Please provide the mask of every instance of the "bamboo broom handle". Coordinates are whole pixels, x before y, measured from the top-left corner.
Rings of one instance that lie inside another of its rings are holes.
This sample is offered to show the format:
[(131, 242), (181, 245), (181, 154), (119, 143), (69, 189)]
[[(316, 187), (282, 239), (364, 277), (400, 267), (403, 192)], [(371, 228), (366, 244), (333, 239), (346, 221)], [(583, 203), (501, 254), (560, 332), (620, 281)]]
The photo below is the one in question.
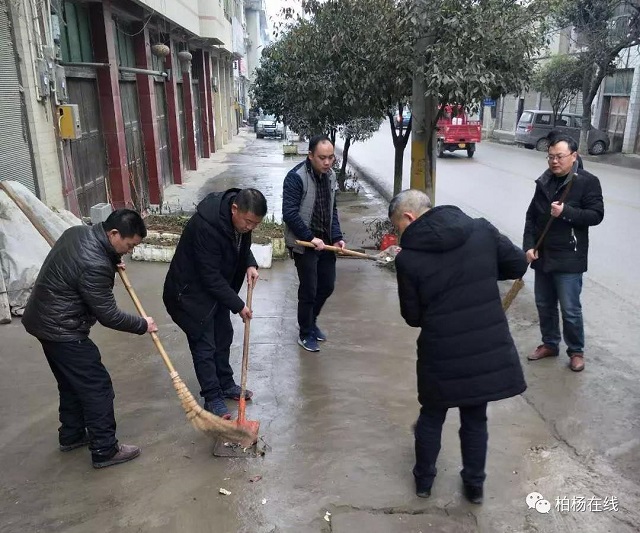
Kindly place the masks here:
[[(246, 399), (245, 397), (248, 373), (249, 348), (250, 338), (250, 326), (251, 320), (245, 320), (244, 325), (243, 352), (241, 375), (241, 392), (238, 409), (238, 423), (243, 423), (246, 418), (245, 414), (246, 410)], [(247, 291), (247, 300), (245, 304), (251, 311), (252, 309), (253, 284), (248, 282)]]
[[(118, 272), (137, 310), (141, 317), (149, 316), (145, 312), (140, 301), (135, 292), (124, 269), (119, 267)], [(176, 373), (175, 369), (156, 332), (151, 332), (150, 335), (168, 370), (171, 375)]]
[[(376, 261), (377, 259), (375, 256), (364, 253), (358, 252), (351, 250), (346, 249), (342, 249), (338, 247), (329, 245), (325, 245), (323, 249), (342, 255), (347, 255), (360, 258), (373, 260)], [(309, 248), (316, 248), (314, 244), (308, 241), (304, 241), (296, 240), (295, 243), (302, 246)]]

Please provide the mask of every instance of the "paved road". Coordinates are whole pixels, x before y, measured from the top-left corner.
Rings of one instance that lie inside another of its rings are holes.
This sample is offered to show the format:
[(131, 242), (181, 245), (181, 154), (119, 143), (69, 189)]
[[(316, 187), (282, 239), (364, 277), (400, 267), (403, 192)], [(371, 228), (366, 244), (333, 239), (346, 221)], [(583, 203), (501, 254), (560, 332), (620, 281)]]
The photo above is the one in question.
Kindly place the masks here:
[[(526, 395), (491, 404), (487, 489), (484, 506), (468, 505), (460, 494), (458, 416), (452, 412), (446, 421), (434, 495), (426, 501), (415, 497), (411, 474), (413, 456), (411, 427), (417, 412), (415, 385), (415, 330), (407, 327), (399, 315), (395, 276), (367, 262), (340, 259), (336, 291), (323, 311), (321, 325), (331, 336), (319, 355), (302, 352), (296, 344), (296, 273), (291, 261), (276, 262), (271, 270), (264, 270), (254, 297), (255, 316), (251, 328), (250, 386), (256, 393), (246, 416), (261, 421), (261, 432), (273, 449), (262, 459), (231, 460), (211, 458), (211, 439), (189, 427), (150, 339), (97, 328), (92, 333), (114, 380), (119, 438), (143, 446), (142, 456), (132, 463), (100, 471), (91, 469), (86, 448), (62, 455), (57, 449), (57, 391), (38, 342), (25, 333), (18, 319), (0, 327), (0, 473), (0, 533), (46, 532), (165, 533), (342, 533), (365, 530), (373, 533), (446, 532), (632, 533), (640, 520), (638, 484), (629, 479), (637, 473), (637, 372), (604, 361), (614, 356), (605, 353), (578, 377), (560, 366), (560, 360), (525, 366), (529, 387)], [(271, 212), (277, 211), (283, 174), (294, 163), (279, 156), (279, 142), (253, 141), (248, 134), (246, 144), (234, 142), (186, 183), (167, 192), (167, 203), (188, 209), (206, 192), (232, 186), (256, 186), (267, 193)], [(162, 341), (188, 387), (197, 395), (198, 388), (185, 338), (167, 315), (160, 297), (167, 264), (128, 263), (129, 275), (148, 312), (158, 320)], [(555, 498), (618, 497), (619, 511), (540, 514), (526, 507), (524, 496), (535, 489), (555, 505)], [(384, 212), (385, 204), (373, 194), (341, 197), (339, 207), (348, 241), (356, 245), (365, 237), (364, 222)], [(531, 296), (525, 292), (510, 309), (513, 335), (519, 347), (536, 342)], [(231, 359), (237, 373), (242, 351), (242, 325), (234, 318), (236, 333)], [(116, 299), (128, 311), (134, 310), (121, 284), (117, 282)], [(327, 510), (332, 513), (331, 525), (323, 519)], [(231, 496), (218, 494), (221, 487), (231, 490)]]
[[(557, 361), (549, 360), (527, 365), (529, 388), (526, 397), (565, 441), (583, 457), (603, 457), (623, 475), (640, 482), (640, 470), (636, 460), (640, 451), (640, 428), (637, 417), (640, 395), (637, 384), (640, 379), (640, 290), (638, 232), (640, 225), (640, 171), (587, 161), (585, 167), (601, 179), (605, 203), (605, 218), (602, 224), (590, 230), (591, 243), (589, 271), (585, 279), (583, 300), (587, 340), (586, 354), (587, 370), (579, 376), (556, 368), (565, 365), (564, 357)], [(545, 154), (516, 147), (486, 142), (479, 145), (474, 158), (469, 160), (464, 152), (449, 154), (437, 162), (436, 202), (456, 204), (470, 214), (485, 217), (516, 242), (521, 243), (525, 213), (534, 190), (534, 181), (546, 167)], [(369, 141), (351, 147), (350, 158), (389, 193), (393, 187), (393, 148), (389, 130), (384, 128)], [(527, 329), (530, 341), (519, 346), (523, 356), (538, 343), (537, 317), (532, 296), (533, 277), (530, 271), (525, 278), (527, 286), (519, 298), (521, 304), (529, 307), (529, 325), (516, 321), (511, 327)], [(410, 164), (410, 149), (405, 154), (404, 187), (408, 187)]]

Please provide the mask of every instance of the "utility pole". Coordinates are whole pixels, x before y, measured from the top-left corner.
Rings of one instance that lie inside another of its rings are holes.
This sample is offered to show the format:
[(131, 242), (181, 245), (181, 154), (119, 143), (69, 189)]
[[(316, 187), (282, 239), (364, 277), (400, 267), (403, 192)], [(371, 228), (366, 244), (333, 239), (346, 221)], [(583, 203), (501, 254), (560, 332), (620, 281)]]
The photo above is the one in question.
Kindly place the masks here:
[(421, 38), (416, 43), (415, 52), (416, 66), (413, 77), (412, 94), (412, 131), (411, 154), (411, 177), (410, 184), (411, 188), (424, 191), (429, 197), (435, 206), (435, 152), (436, 148), (435, 141), (435, 117), (437, 113), (437, 104), (434, 98), (430, 96), (426, 97), (425, 70), (426, 49), (428, 42), (428, 38)]

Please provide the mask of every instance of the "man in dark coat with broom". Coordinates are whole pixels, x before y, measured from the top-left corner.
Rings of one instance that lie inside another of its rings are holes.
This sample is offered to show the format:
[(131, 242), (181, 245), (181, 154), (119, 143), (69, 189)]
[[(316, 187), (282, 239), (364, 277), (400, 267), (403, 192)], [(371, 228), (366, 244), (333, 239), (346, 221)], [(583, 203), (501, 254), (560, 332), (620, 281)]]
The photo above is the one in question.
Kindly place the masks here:
[(420, 413), (415, 429), (416, 464), (413, 471), (418, 497), (429, 497), (436, 472), (436, 461), (440, 450), (442, 426), (449, 408), (460, 408), (460, 435), (463, 467), (461, 474), (466, 498), (473, 503), (482, 503), (488, 435), (487, 428), (487, 403), (521, 394), (527, 388), (519, 359), (501, 303), (497, 280), (522, 278), (528, 266), (524, 253), (485, 219), (472, 219), (455, 206), (440, 206), (433, 208), (427, 195), (418, 190), (407, 190), (394, 197), (389, 208), (389, 217), (401, 235), (400, 245), (402, 249), (396, 258), (399, 297), (402, 316), (410, 327), (419, 327), (417, 370)]
[[(165, 280), (163, 299), (168, 312), (179, 327), (186, 333), (206, 410), (225, 419), (231, 418), (224, 399), (240, 400), (241, 388), (235, 382), (229, 360), (233, 334), (230, 312), (238, 314), (246, 321), (252, 318), (251, 311), (238, 294), (246, 275), (247, 283), (255, 284), (258, 278), (257, 263), (251, 251), (251, 231), (259, 225), (267, 211), (267, 203), (261, 192), (255, 189), (230, 189), (224, 192), (211, 193), (198, 204), (196, 212), (184, 229)], [(250, 400), (252, 392), (246, 391), (245, 398)]]
[(124, 312), (118, 308), (113, 294), (114, 278), (123, 254), (129, 253), (147, 234), (144, 222), (137, 212), (127, 209), (120, 209), (111, 213), (105, 222), (91, 226), (75, 226), (65, 231), (54, 245), (42, 266), (22, 318), (22, 323), (26, 330), (40, 341), (50, 367), (57, 381), (60, 399), (59, 412), (59, 442), (61, 451), (66, 452), (88, 445), (94, 468), (102, 468), (126, 462), (140, 455), (140, 447), (117, 443), (113, 400), (115, 396), (110, 376), (102, 363), (99, 350), (89, 337), (90, 328), (98, 321), (105, 327), (121, 331), (138, 334), (157, 331), (157, 326), (151, 317), (139, 317)]

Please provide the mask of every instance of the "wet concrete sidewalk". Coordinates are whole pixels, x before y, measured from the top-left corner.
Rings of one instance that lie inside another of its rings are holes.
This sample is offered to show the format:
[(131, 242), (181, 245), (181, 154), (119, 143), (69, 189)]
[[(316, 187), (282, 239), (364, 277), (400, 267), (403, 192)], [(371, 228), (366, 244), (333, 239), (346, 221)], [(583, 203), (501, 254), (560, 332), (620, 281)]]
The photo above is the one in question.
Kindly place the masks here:
[[(622, 480), (616, 484), (605, 466), (586, 469), (522, 397), (489, 405), (490, 440), (485, 501), (481, 507), (468, 504), (461, 495), (457, 411), (452, 409), (445, 427), (438, 475), (431, 499), (416, 498), (411, 473), (413, 462), (412, 424), (416, 417), (415, 341), (419, 331), (406, 326), (399, 313), (394, 274), (368, 261), (339, 259), (337, 288), (321, 315), (320, 325), (330, 336), (319, 354), (304, 353), (296, 344), (297, 279), (292, 261), (276, 262), (271, 270), (263, 270), (254, 295), (249, 386), (256, 394), (248, 409), (248, 418), (261, 420), (261, 433), (272, 450), (263, 458), (231, 460), (211, 457), (212, 440), (194, 431), (186, 421), (165, 369), (150, 339), (96, 328), (92, 336), (100, 348), (115, 387), (119, 440), (143, 446), (142, 456), (129, 464), (94, 472), (86, 449), (63, 454), (57, 450), (57, 390), (37, 341), (25, 334), (18, 320), (1, 329), (0, 412), (3, 422), (0, 432), (0, 532), (48, 531), (265, 533), (440, 532), (636, 532), (637, 512), (632, 505), (638, 491)], [(267, 193), (270, 213), (279, 214), (282, 182), (287, 169), (296, 162), (279, 155), (280, 142), (251, 139), (247, 133), (240, 140), (242, 150), (224, 157), (222, 172), (208, 178), (205, 173), (183, 188), (185, 206), (210, 191), (233, 186), (256, 186)], [(199, 393), (185, 337), (166, 314), (160, 297), (167, 264), (129, 263), (128, 273), (147, 311), (156, 318), (165, 347), (191, 392)], [(340, 197), (339, 207), (348, 244), (358, 246), (367, 238), (364, 223), (384, 214), (387, 204), (365, 189), (357, 196)], [(561, 513), (553, 508), (556, 497), (619, 497), (620, 511)], [(531, 333), (530, 302), (516, 301), (511, 313), (516, 343)], [(544, 495), (553, 505), (548, 515), (526, 507), (525, 496), (534, 490)], [(243, 324), (234, 316), (235, 338), (231, 362), (239, 374)], [(119, 304), (134, 312), (120, 283), (115, 290)], [(230, 496), (219, 495), (220, 487), (232, 491)]]

